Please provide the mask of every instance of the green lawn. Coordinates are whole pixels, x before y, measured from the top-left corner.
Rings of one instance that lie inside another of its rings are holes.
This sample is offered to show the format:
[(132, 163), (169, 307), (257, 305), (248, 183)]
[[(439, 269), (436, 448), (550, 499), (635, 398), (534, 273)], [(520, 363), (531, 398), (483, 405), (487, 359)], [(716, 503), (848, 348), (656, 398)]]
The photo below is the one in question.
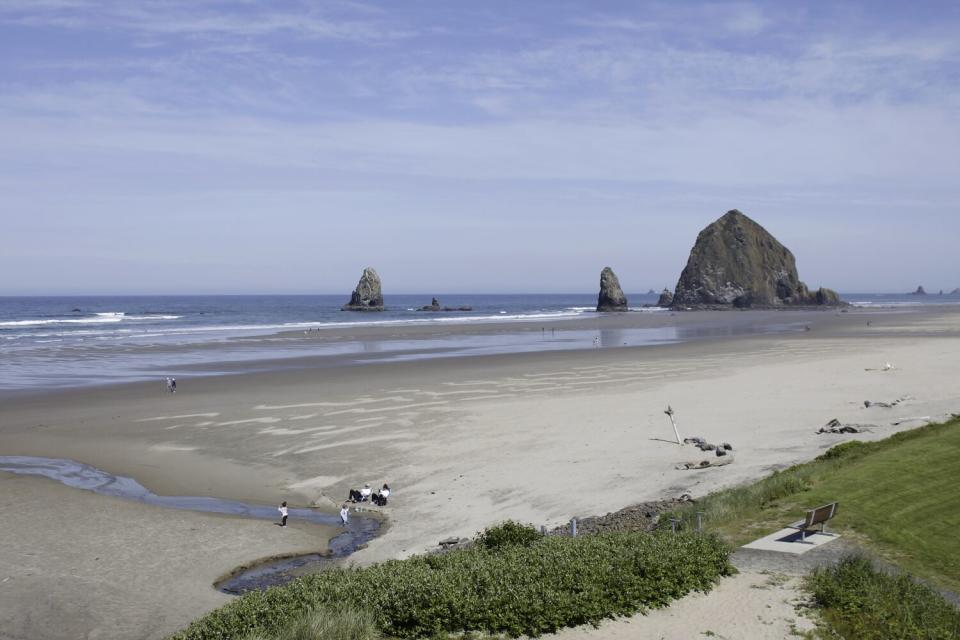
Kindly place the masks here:
[(753, 485), (720, 492), (705, 499), (695, 507), (707, 511), (707, 526), (718, 531), (731, 542), (741, 544), (776, 530), (802, 517), (805, 509), (835, 501), (840, 503), (837, 517), (828, 525), (846, 535), (853, 536), (900, 567), (954, 591), (960, 591), (960, 419), (941, 425), (934, 425), (899, 434), (878, 442), (849, 445), (839, 452), (775, 474)]

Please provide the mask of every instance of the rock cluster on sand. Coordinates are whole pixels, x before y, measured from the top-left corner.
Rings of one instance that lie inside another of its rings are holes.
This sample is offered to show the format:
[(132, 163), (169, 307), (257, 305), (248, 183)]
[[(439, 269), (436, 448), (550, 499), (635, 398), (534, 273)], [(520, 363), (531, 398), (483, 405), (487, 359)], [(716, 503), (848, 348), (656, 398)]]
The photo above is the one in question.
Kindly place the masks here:
[(927, 295), (927, 293), (924, 288), (923, 286), (918, 286), (916, 290), (911, 294), (914, 295)]
[(349, 311), (384, 311), (384, 305), (381, 287), (381, 281), (376, 271), (370, 267), (365, 268), (356, 288), (352, 293), (350, 301), (342, 307), (342, 310)]
[(665, 288), (660, 294), (656, 305), (657, 307), (666, 308), (671, 306), (673, 302), (674, 295), (669, 289)]
[(610, 267), (606, 267), (601, 271), (600, 289), (597, 307), (597, 312), (618, 311), (627, 311), (628, 307), (627, 299), (622, 290), (617, 277)]
[(672, 303), (672, 307), (760, 307), (841, 305), (839, 295), (833, 290), (822, 288), (811, 292), (799, 278), (793, 254), (761, 226), (738, 210), (731, 210), (700, 232), (676, 287)]

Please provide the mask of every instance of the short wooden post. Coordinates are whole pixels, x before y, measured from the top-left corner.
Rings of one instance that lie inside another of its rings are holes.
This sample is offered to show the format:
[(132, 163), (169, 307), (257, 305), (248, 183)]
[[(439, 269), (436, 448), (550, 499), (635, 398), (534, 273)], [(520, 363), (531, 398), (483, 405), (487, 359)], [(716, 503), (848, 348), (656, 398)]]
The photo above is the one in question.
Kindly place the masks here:
[(540, 530), (542, 535), (547, 535), (547, 529), (545, 525), (541, 525), (541, 526)]
[(667, 409), (664, 413), (668, 416), (675, 432), (676, 440), (678, 445), (682, 445), (682, 442), (679, 433), (677, 425), (674, 419), (674, 411), (669, 404)]
[(704, 513), (703, 511), (696, 511), (696, 531), (701, 533), (702, 529), (702, 517)]
[(679, 521), (677, 518), (672, 518), (670, 519), (672, 531), (675, 534), (677, 530), (677, 525)]
[(577, 535), (577, 522), (576, 518), (572, 518), (570, 522), (571, 526), (571, 537), (576, 537)]

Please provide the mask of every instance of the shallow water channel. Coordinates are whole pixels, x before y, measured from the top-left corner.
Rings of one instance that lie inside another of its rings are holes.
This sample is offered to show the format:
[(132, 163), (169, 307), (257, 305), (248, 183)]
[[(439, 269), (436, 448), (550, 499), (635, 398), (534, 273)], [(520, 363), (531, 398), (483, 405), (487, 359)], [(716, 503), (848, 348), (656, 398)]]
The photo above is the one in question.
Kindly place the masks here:
[[(21, 456), (0, 456), (0, 471), (24, 475), (36, 475), (58, 481), (70, 487), (92, 491), (99, 494), (129, 499), (155, 506), (275, 521), (280, 517), (276, 506), (251, 504), (205, 496), (157, 496), (130, 477), (116, 476), (94, 467), (68, 459)], [(344, 532), (330, 539), (328, 552), (288, 557), (255, 564), (216, 584), (217, 589), (226, 593), (237, 594), (287, 583), (299, 576), (320, 570), (348, 556), (377, 535), (381, 523), (374, 518), (351, 515), (350, 521)], [(301, 520), (329, 526), (340, 526), (340, 516), (311, 509), (289, 508), (290, 520)]]

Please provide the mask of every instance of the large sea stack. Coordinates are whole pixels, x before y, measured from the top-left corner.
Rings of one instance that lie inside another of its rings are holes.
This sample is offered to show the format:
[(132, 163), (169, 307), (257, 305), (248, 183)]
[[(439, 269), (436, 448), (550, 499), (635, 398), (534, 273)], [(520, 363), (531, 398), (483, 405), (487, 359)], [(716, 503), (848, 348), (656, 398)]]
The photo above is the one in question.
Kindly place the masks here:
[(627, 311), (628, 307), (627, 299), (622, 290), (617, 277), (610, 267), (606, 267), (601, 271), (600, 290), (598, 298), (597, 311), (601, 312), (614, 311)]
[(841, 305), (839, 295), (833, 290), (822, 288), (812, 292), (799, 279), (793, 254), (761, 226), (738, 210), (731, 210), (700, 232), (676, 287), (672, 307), (720, 307), (731, 306), (739, 308), (762, 307)]
[(353, 292), (349, 303), (343, 306), (341, 310), (350, 311), (384, 311), (384, 306), (380, 278), (375, 270), (370, 267), (365, 268), (357, 286)]

